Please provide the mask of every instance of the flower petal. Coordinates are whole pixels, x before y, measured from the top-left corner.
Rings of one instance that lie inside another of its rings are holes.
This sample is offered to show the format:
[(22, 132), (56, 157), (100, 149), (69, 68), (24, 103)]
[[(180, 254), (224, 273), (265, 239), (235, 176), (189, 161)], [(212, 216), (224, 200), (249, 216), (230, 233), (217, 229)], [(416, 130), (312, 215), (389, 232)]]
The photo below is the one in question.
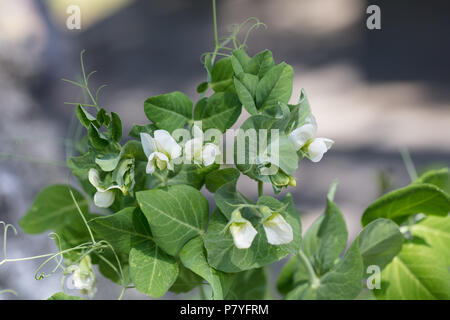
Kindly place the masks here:
[(296, 149), (297, 150), (304, 146), (307, 142), (308, 141), (313, 138), (316, 132), (317, 128), (314, 124), (308, 123), (292, 131), (289, 135), (290, 140), (292, 141)]
[(95, 273), (92, 267), (90, 256), (89, 255), (83, 258), (79, 264), (75, 266), (73, 265), (70, 272), (73, 272), (72, 279), (74, 288), (81, 290), (81, 293), (85, 294), (87, 293), (91, 299), (93, 297), (96, 291), (95, 285), (96, 283), (96, 278)]
[(182, 150), (175, 140), (170, 134), (170, 133), (165, 130), (157, 130), (153, 133), (155, 138), (158, 151), (169, 155), (171, 160), (172, 160), (181, 156)]
[(107, 207), (111, 206), (113, 203), (115, 198), (115, 194), (114, 191), (110, 190), (108, 191), (103, 191), (105, 192), (100, 191), (96, 192), (96, 194), (94, 196), (94, 204), (98, 207), (106, 208)]
[(146, 173), (149, 174), (153, 174), (156, 168), (154, 158), (154, 153), (152, 153), (149, 158), (147, 164), (146, 169)]
[(192, 133), (194, 138), (203, 138), (203, 131), (196, 125), (195, 124), (192, 128)]
[(332, 140), (324, 138), (315, 138), (308, 147), (308, 153), (312, 162), (318, 162), (322, 159), (323, 155), (327, 152), (334, 142)]
[(239, 223), (232, 223), (229, 228), (233, 238), (234, 243), (238, 249), (246, 249), (250, 247), (257, 233), (256, 229), (252, 225), (249, 221)]
[(88, 176), (89, 182), (98, 190), (102, 190), (104, 189), (100, 187), (101, 183), (99, 172), (95, 169), (91, 168), (89, 171)]
[(148, 158), (155, 150), (156, 148), (155, 140), (149, 134), (145, 133), (140, 133), (141, 141), (144, 152)]
[(203, 147), (202, 156), (203, 164), (206, 166), (212, 165), (215, 161), (216, 157), (221, 154), (220, 150), (218, 146), (212, 143), (208, 143)]
[(309, 114), (305, 119), (305, 124), (311, 124), (315, 127), (317, 128), (317, 123), (315, 118), (313, 114)]
[(187, 160), (192, 161), (201, 162), (202, 150), (202, 139), (198, 138), (196, 138), (190, 140), (186, 142), (184, 149), (184, 154)]
[(113, 189), (117, 189), (122, 190), (122, 188), (118, 185), (112, 185), (110, 186), (103, 191), (107, 191)]
[(159, 152), (155, 152), (152, 154), (154, 158), (154, 161), (159, 170), (164, 170), (169, 162), (169, 158), (163, 153)]
[(291, 242), (293, 239), (293, 232), (292, 228), (286, 221), (282, 215), (278, 213), (274, 213), (270, 218), (263, 223), (264, 231), (265, 229), (267, 239), (270, 244), (275, 245), (285, 244)]
[(325, 144), (327, 148), (328, 151), (332, 146), (334, 143), (334, 141), (330, 139), (326, 138), (318, 138), (316, 139), (322, 140)]

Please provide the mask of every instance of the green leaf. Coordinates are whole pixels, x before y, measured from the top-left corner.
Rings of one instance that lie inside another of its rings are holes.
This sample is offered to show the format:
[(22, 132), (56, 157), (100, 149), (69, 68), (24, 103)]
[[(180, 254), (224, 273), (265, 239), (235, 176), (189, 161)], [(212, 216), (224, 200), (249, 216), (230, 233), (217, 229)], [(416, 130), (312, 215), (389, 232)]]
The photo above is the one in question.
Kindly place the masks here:
[(196, 93), (201, 93), (205, 92), (208, 88), (209, 87), (209, 83), (207, 82), (202, 82), (202, 83), (198, 85), (196, 91), (198, 92)]
[(348, 235), (345, 220), (338, 206), (331, 200), (327, 197), (327, 205), (324, 215), (320, 216), (307, 231), (303, 238), (302, 249), (305, 254), (311, 261), (317, 274), (320, 275), (324, 274), (335, 265), (339, 258), (341, 252), (345, 249)]
[(187, 268), (180, 262), (178, 264), (179, 272), (178, 276), (175, 282), (171, 287), (169, 291), (176, 293), (184, 293), (192, 291), (193, 289), (202, 284), (203, 279), (199, 276)]
[(120, 154), (106, 154), (104, 155), (100, 155), (95, 159), (95, 163), (103, 170), (101, 171), (109, 172), (114, 170), (119, 162), (120, 158)]
[[(92, 263), (98, 265), (98, 268), (101, 274), (108, 279), (122, 286), (127, 285), (131, 283), (129, 268), (129, 252), (125, 253), (127, 254), (116, 252), (116, 256), (111, 249), (105, 249), (101, 254), (102, 258), (97, 255), (92, 255)], [(119, 259), (120, 264), (124, 278), (123, 280), (122, 280), (118, 263), (117, 258)], [(111, 264), (115, 267), (113, 269), (110, 264)], [(105, 259), (108, 261), (106, 263)]]
[(131, 249), (129, 258), (130, 274), (132, 280), (138, 291), (147, 295), (157, 298), (163, 296), (176, 280), (179, 272), (177, 263), (175, 259), (167, 254), (159, 247), (150, 241), (146, 241)]
[(198, 121), (202, 121), (202, 130), (205, 131), (211, 128), (218, 129), (223, 133), (233, 125), (241, 114), (241, 104), (236, 94), (229, 92), (218, 92), (208, 98), (206, 103), (201, 103), (197, 104), (194, 114), (194, 120)]
[(287, 293), (295, 288), (294, 275), (297, 269), (297, 266), (298, 262), (296, 256), (292, 256), (284, 265), (278, 277), (277, 282), (277, 287), (278, 291), (282, 294), (286, 294)]
[(260, 80), (269, 70), (271, 70), (274, 66), (274, 62), (272, 54), (272, 52), (266, 49), (266, 50), (260, 52), (255, 55), (248, 64), (245, 69), (245, 72), (255, 75), (257, 75)]
[(222, 58), (216, 62), (212, 70), (211, 75), (211, 85), (212, 89), (216, 92), (230, 91), (234, 91), (233, 86), (233, 77), (234, 73), (230, 58)]
[(96, 191), (96, 189), (92, 186), (88, 180), (88, 173), (90, 168), (95, 168), (95, 156), (94, 152), (90, 151), (89, 152), (82, 155), (83, 156), (69, 158), (67, 162), (68, 167), (73, 174), (79, 181), (83, 189), (89, 196), (93, 197)]
[(441, 168), (443, 169), (435, 170), (431, 170), (426, 172), (419, 177), (414, 183), (421, 183), (430, 184), (434, 185), (448, 194), (450, 193), (450, 176), (449, 169), (447, 168)]
[(365, 211), (362, 217), (362, 222), (363, 226), (378, 218), (388, 218), (398, 223), (410, 216), (418, 213), (422, 213), (428, 215), (446, 216), (450, 210), (450, 197), (434, 185), (428, 184), (412, 184), (412, 185), (396, 190), (384, 195), (371, 204)]
[(217, 190), (219, 188), (226, 183), (239, 179), (240, 173), (237, 169), (233, 168), (224, 168), (226, 169), (216, 170), (211, 172), (206, 176), (205, 181), (205, 185), (208, 190), (214, 194)]
[(267, 277), (264, 268), (259, 268), (257, 269), (249, 270), (237, 273), (234, 277), (230, 290), (225, 299), (228, 300), (261, 300), (266, 299), (267, 287)]
[(258, 112), (255, 101), (256, 94), (256, 90), (258, 83), (258, 77), (251, 74), (242, 73), (235, 77), (234, 78), (234, 83), (239, 99), (246, 110), (252, 115), (256, 115)]
[(190, 186), (184, 185), (174, 185), (163, 189), (158, 189), (143, 191), (136, 193), (138, 203), (142, 211), (148, 220), (153, 236), (154, 241), (170, 255), (176, 255), (186, 242), (195, 237), (204, 233), (208, 221), (209, 211), (209, 205), (207, 199), (196, 189)]
[(420, 239), (413, 239), (413, 241), (404, 244), (401, 251), (385, 269), (381, 273), (381, 289), (374, 289), (377, 299), (390, 300), (428, 300), (441, 299), (446, 300), (450, 299), (450, 274), (445, 259), (434, 249), (430, 247)]
[(390, 220), (386, 219), (377, 219), (370, 223), (362, 230), (357, 239), (361, 255), (364, 261), (364, 269), (366, 270), (369, 265), (376, 265), (383, 269), (401, 250), (403, 242), (403, 236), (396, 224)]
[(107, 112), (104, 108), (102, 108), (97, 112), (96, 119), (99, 124), (97, 127), (101, 127), (99, 126), (102, 125), (108, 126), (111, 120)]
[(207, 261), (205, 251), (204, 253), (203, 241), (201, 237), (197, 237), (190, 240), (183, 248), (180, 253), (180, 258), (184, 266), (197, 274), (207, 281), (211, 285), (213, 292), (213, 299), (218, 300), (223, 300), (226, 293), (223, 288), (222, 283), (229, 276), (216, 270), (209, 265)]
[(251, 60), (251, 59), (244, 50), (240, 49), (235, 49), (237, 50), (234, 50), (230, 59), (231, 59), (232, 68), (233, 68), (235, 74), (239, 74), (246, 71), (247, 67)]
[(109, 146), (109, 142), (99, 130), (91, 123), (89, 126), (88, 131), (88, 138), (90, 143), (95, 149), (102, 150)]
[[(85, 243), (92, 241), (90, 234), (83, 220), (77, 211), (76, 215), (73, 214), (71, 219), (66, 222), (56, 227), (52, 228), (53, 232), (59, 236), (54, 238), (56, 246), (62, 250), (70, 249), (79, 245)], [(63, 254), (64, 258), (72, 261), (76, 261), (81, 255), (81, 251), (71, 251)], [(87, 222), (88, 221), (95, 218), (99, 216), (97, 215), (84, 212), (83, 214)]]
[(220, 165), (216, 164), (206, 167), (201, 167), (195, 164), (183, 164), (183, 165), (175, 167), (175, 171), (161, 173), (160, 177), (153, 176), (149, 176), (149, 180), (150, 182), (147, 188), (150, 189), (156, 188), (168, 185), (175, 185), (182, 184), (189, 185), (195, 188), (200, 190), (204, 184), (205, 178), (208, 173), (218, 169)]
[(442, 217), (429, 216), (410, 227), (411, 228), (411, 232), (414, 237), (423, 239), (427, 244), (438, 252), (441, 257), (445, 259), (447, 266), (450, 266), (450, 216)]
[(144, 111), (148, 119), (152, 121), (159, 129), (163, 129), (171, 132), (176, 129), (184, 127), (192, 118), (192, 111), (193, 105), (191, 101), (184, 93), (176, 91), (171, 93), (156, 96), (148, 98), (144, 103)]
[(284, 62), (269, 70), (260, 81), (258, 84), (256, 92), (256, 105), (258, 110), (280, 105), (278, 103), (288, 103), (292, 93), (293, 75), (293, 68)]
[(311, 114), (311, 110), (309, 102), (306, 93), (303, 88), (301, 91), (299, 102), (297, 105), (289, 105), (290, 111), (290, 118), (287, 131), (290, 132), (299, 127), (305, 124), (307, 117)]
[(291, 300), (299, 299), (302, 300), (344, 300), (353, 299), (359, 294), (362, 289), (363, 265), (363, 261), (358, 249), (357, 241), (355, 241), (335, 266), (319, 279), (318, 285), (313, 286), (308, 282), (304, 282), (300, 284), (286, 295), (286, 299)]
[[(211, 217), (205, 239), (205, 245), (208, 255), (208, 263), (216, 269), (226, 272), (237, 272), (261, 267), (270, 263), (281, 260), (289, 254), (299, 249), (301, 241), (300, 235), (301, 229), (298, 213), (292, 200), (292, 196), (288, 194), (282, 202), (269, 197), (265, 197), (257, 204), (268, 205), (273, 211), (285, 208), (281, 213), (286, 220), (292, 227), (294, 235), (297, 235), (291, 243), (276, 246), (268, 243), (263, 226), (254, 215), (250, 212), (248, 208), (241, 210), (243, 217), (251, 221), (258, 233), (254, 239), (252, 245), (247, 249), (239, 249), (235, 246), (229, 230), (225, 228), (228, 222), (226, 217), (230, 217), (231, 213), (230, 211), (233, 207), (224, 202), (235, 203), (239, 196), (231, 195), (228, 197), (223, 197), (223, 202), (219, 204), (216, 197), (216, 203), (217, 207)], [(230, 187), (228, 183), (219, 189), (216, 194), (223, 188)], [(222, 213), (218, 208), (225, 208), (226, 213)]]
[(70, 194), (69, 187), (72, 192), (77, 203), (83, 213), (88, 213), (88, 203), (80, 193), (73, 188), (66, 185), (53, 185), (43, 189), (36, 197), (26, 215), (20, 219), (19, 224), (26, 233), (33, 234), (37, 234), (49, 230), (53, 230), (61, 226), (69, 223), (74, 219), (81, 219), (75, 203)]
[(67, 294), (63, 292), (59, 292), (52, 295), (52, 296), (47, 299), (48, 300), (84, 300), (84, 299), (77, 296), (75, 296), (67, 295)]
[(136, 159), (137, 161), (141, 161), (147, 163), (148, 159), (143, 150), (141, 143), (137, 141), (131, 140), (127, 142), (126, 142), (122, 149), (120, 153), (120, 158)]
[(151, 233), (145, 217), (138, 208), (131, 207), (125, 208), (115, 214), (96, 218), (89, 222), (93, 230), (103, 239), (108, 241), (114, 248), (118, 252), (128, 254), (132, 247), (136, 246), (145, 241), (152, 241)]
[[(286, 119), (279, 119), (263, 115), (256, 115), (248, 118), (240, 128), (244, 131), (237, 135), (235, 143), (235, 159), (236, 167), (243, 173), (253, 179), (265, 182), (270, 182), (269, 175), (262, 175), (260, 169), (256, 163), (256, 158), (264, 153), (264, 149), (267, 149), (266, 156), (270, 157), (272, 149), (270, 143), (278, 143), (278, 149), (274, 148), (278, 155), (279, 160), (277, 165), (285, 174), (293, 174), (297, 169), (299, 159), (292, 143), (286, 135), (282, 133), (285, 129)], [(249, 133), (253, 131), (248, 129), (254, 129), (256, 133), (257, 144), (253, 142), (249, 143), (244, 133)], [(272, 129), (280, 130), (278, 139), (272, 137), (271, 133)], [(258, 134), (263, 134), (262, 128), (267, 130), (266, 146), (262, 143), (265, 139)], [(245, 143), (242, 148), (243, 141)], [(242, 159), (238, 158), (239, 155)]]
[[(243, 204), (253, 204), (253, 202), (246, 198), (242, 193), (238, 192), (236, 188), (237, 180), (233, 180), (224, 184), (216, 190), (214, 197), (215, 201), (217, 207), (226, 218), (231, 219), (232, 212), (235, 210), (238, 205)], [(243, 208), (242, 211), (251, 214), (250, 208)]]
[(134, 124), (131, 129), (129, 133), (130, 136), (136, 138), (140, 139), (140, 133), (144, 133), (153, 134), (154, 131), (158, 129), (157, 128), (154, 124), (138, 125)]
[(217, 169), (219, 166), (218, 164), (214, 164), (210, 166), (206, 167), (200, 167), (194, 164), (184, 164), (178, 172), (174, 175), (169, 174), (169, 178), (167, 182), (168, 185), (185, 184), (193, 187), (200, 190), (203, 185), (206, 175), (210, 172)]
[(122, 123), (120, 118), (116, 113), (112, 112), (111, 113), (111, 119), (112, 117), (111, 126), (111, 138), (115, 141), (119, 143), (122, 137)]
[(95, 123), (98, 127), (99, 126), (98, 121), (97, 123), (96, 118), (87, 111), (86, 111), (82, 105), (78, 105), (76, 109), (76, 114), (80, 122), (84, 127), (89, 128), (89, 127), (91, 123)]

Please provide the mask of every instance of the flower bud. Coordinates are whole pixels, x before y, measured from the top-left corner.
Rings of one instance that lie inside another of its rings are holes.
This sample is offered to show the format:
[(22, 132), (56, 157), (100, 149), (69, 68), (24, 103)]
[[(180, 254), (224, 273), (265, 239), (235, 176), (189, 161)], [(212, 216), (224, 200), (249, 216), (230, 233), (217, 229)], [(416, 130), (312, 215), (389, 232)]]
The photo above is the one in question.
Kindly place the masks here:
[(296, 187), (296, 179), (294, 177), (290, 176), (289, 177), (289, 181), (288, 185), (292, 187)]

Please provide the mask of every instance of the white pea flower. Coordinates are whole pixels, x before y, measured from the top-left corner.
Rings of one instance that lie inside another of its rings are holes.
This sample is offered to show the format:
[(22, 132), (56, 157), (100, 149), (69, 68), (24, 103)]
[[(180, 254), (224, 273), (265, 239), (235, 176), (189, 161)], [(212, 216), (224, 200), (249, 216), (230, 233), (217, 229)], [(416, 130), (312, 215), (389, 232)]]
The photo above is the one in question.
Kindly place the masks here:
[(333, 140), (325, 138), (315, 138), (317, 130), (317, 125), (314, 117), (311, 114), (306, 120), (305, 124), (297, 128), (290, 133), (289, 137), (292, 142), (297, 150), (304, 148), (308, 155), (311, 161), (315, 162), (319, 162), (322, 158), (324, 154), (330, 149), (334, 142)]
[(113, 204), (115, 197), (115, 193), (113, 189), (117, 189), (122, 190), (119, 185), (113, 185), (105, 188), (102, 184), (99, 173), (96, 169), (91, 168), (88, 175), (89, 181), (96, 189), (97, 191), (94, 196), (94, 203), (97, 207), (101, 207), (105, 208), (110, 206)]
[(268, 242), (273, 245), (279, 245), (288, 243), (293, 240), (293, 232), (292, 228), (289, 224), (280, 213), (274, 212), (262, 223), (264, 228)]
[(146, 133), (140, 133), (141, 139), (144, 152), (148, 158), (148, 163), (146, 169), (146, 173), (151, 174), (155, 171), (156, 167), (160, 170), (164, 170), (166, 167), (170, 170), (174, 171), (173, 160), (181, 156), (181, 148), (170, 134), (170, 133), (164, 130), (156, 130), (154, 133), (154, 138)]
[(89, 255), (87, 255), (80, 261), (79, 265), (74, 265), (69, 267), (68, 271), (73, 273), (72, 276), (72, 283), (75, 289), (81, 290), (81, 294), (87, 294), (92, 299), (96, 292), (96, 288), (95, 286), (96, 282), (96, 278), (95, 273), (92, 267), (91, 259)]
[(214, 163), (217, 156), (221, 154), (220, 150), (218, 146), (212, 143), (207, 143), (203, 146), (203, 133), (200, 128), (194, 125), (192, 130), (194, 134), (194, 138), (186, 142), (184, 149), (184, 154), (186, 159), (195, 163), (203, 163), (203, 165), (208, 166)]
[(246, 249), (250, 247), (257, 233), (256, 229), (253, 226), (250, 222), (242, 217), (239, 210), (235, 210), (232, 214), (232, 219), (229, 228), (231, 235), (232, 235), (235, 246), (240, 249)]
[(319, 162), (322, 158), (324, 154), (325, 153), (330, 149), (334, 142), (333, 140), (325, 138), (315, 138), (308, 146), (308, 153), (312, 162)]

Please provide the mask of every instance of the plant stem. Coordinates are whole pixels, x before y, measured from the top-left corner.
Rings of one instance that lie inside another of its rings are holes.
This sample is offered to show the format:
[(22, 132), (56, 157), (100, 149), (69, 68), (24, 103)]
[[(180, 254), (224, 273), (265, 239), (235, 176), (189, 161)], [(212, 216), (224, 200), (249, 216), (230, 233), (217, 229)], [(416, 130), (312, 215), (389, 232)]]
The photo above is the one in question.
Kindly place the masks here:
[(202, 283), (199, 287), (199, 292), (201, 301), (202, 300), (207, 300), (205, 291), (204, 290)]
[(262, 181), (258, 181), (258, 197), (261, 197), (263, 194), (263, 183)]
[(219, 45), (218, 37), (217, 26), (216, 7), (216, 1), (214, 0), (212, 0), (213, 15), (214, 33), (214, 43), (215, 47), (218, 47)]
[[(96, 243), (95, 239), (91, 230), (88, 224), (86, 219), (83, 214), (76, 200), (70, 187), (68, 187), (69, 192), (72, 199), (77, 209), (77, 210), (81, 217), (88, 231), (93, 244), (95, 245)], [(70, 179), (68, 176), (68, 180)], [(68, 184), (69, 186), (69, 183)]]
[(13, 294), (13, 295), (17, 296), (17, 292), (11, 289), (4, 289), (6, 290), (1, 290), (0, 293), (0, 295), (7, 293)]
[(118, 296), (118, 300), (122, 300), (124, 295), (127, 288), (128, 287), (123, 287), (121, 291), (121, 293), (119, 297)]
[(300, 248), (298, 256), (303, 263), (307, 268), (308, 270), (311, 287), (316, 288), (319, 286), (320, 282), (320, 280), (315, 273), (311, 264), (309, 260)]
[(400, 151), (403, 161), (407, 170), (409, 176), (412, 182), (416, 180), (418, 178), (417, 173), (417, 172), (413, 163), (409, 152), (406, 148), (402, 148)]

